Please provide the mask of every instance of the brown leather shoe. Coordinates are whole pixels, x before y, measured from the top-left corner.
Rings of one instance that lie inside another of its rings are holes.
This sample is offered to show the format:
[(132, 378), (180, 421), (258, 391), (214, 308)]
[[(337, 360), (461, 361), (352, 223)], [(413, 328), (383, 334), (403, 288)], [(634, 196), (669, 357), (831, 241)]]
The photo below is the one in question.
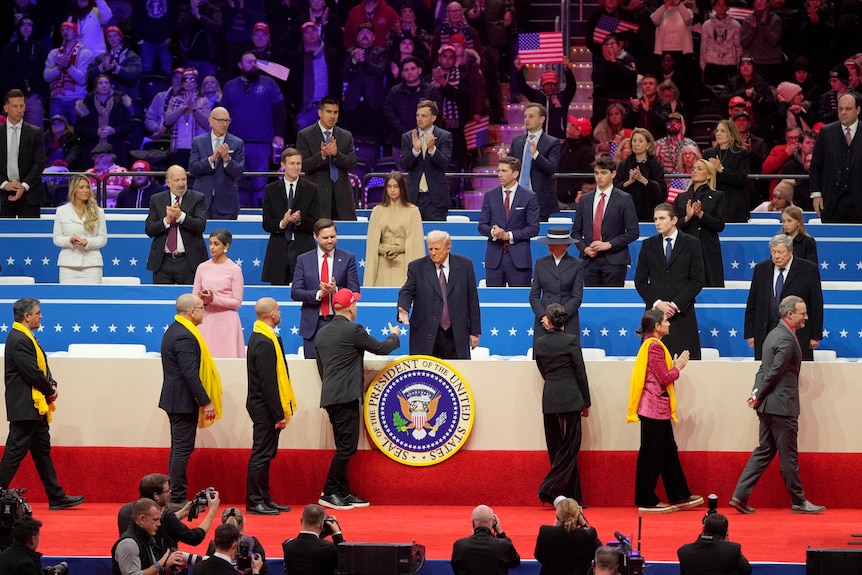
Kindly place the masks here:
[(740, 513), (745, 514), (753, 514), (756, 510), (745, 502), (740, 501), (736, 498), (732, 497), (729, 501), (729, 505), (735, 509)]

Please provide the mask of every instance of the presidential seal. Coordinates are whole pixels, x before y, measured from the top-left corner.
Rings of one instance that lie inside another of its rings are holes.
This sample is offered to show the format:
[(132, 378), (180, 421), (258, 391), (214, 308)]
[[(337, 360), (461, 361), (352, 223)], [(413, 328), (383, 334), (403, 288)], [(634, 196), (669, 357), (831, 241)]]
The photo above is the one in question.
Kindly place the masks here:
[(387, 456), (400, 463), (413, 466), (428, 466), (444, 461), (456, 453), (466, 442), (474, 422), (473, 397), (467, 384), (459, 372), (446, 362), (433, 357), (414, 355), (390, 363), (375, 376), (366, 392), (365, 405), (365, 423), (372, 442)]

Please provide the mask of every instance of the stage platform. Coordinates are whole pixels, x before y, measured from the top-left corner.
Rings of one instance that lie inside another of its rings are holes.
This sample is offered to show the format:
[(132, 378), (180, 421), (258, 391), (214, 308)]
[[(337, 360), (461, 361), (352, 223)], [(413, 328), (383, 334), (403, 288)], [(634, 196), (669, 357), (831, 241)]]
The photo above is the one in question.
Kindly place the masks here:
[[(754, 566), (754, 575), (804, 575), (806, 548), (849, 548), (850, 533), (862, 530), (862, 511), (855, 509), (830, 509), (822, 515), (810, 516), (792, 515), (788, 508), (760, 508), (754, 515), (743, 516), (720, 504), (719, 511), (730, 518), (730, 540), (741, 543), (744, 554)], [(445, 496), (437, 501), (405, 501), (403, 506), (373, 505), (368, 508), (332, 513), (338, 518), (347, 540), (353, 542), (419, 543), (426, 546), (427, 560), (420, 573), (426, 575), (452, 575), (449, 561), (453, 541), (470, 533), (470, 506), (445, 506)], [(112, 503), (86, 503), (77, 508), (59, 512), (49, 512), (45, 503), (34, 503), (34, 516), (44, 522), (39, 550), (45, 554), (44, 566), (63, 560), (70, 561), (70, 575), (110, 575), (110, 549), (117, 538), (116, 513), (121, 503)], [(646, 574), (669, 575), (678, 573), (676, 550), (680, 545), (694, 540), (701, 529), (701, 518), (707, 509), (703, 507), (666, 515), (643, 515), (641, 551), (647, 562)], [(522, 566), (510, 572), (517, 575), (538, 574), (540, 566), (533, 558), (535, 539), (540, 525), (553, 523), (554, 515), (549, 506), (494, 507), (503, 527), (522, 556)], [(271, 575), (283, 575), (281, 543), (298, 532), (300, 515), (304, 502), (287, 501), (294, 509), (277, 517), (248, 516), (246, 531), (259, 539), (267, 552)], [(614, 530), (636, 537), (639, 515), (634, 507), (592, 507), (584, 512), (602, 541), (613, 540)], [(189, 551), (203, 553), (207, 547), (205, 543)]]

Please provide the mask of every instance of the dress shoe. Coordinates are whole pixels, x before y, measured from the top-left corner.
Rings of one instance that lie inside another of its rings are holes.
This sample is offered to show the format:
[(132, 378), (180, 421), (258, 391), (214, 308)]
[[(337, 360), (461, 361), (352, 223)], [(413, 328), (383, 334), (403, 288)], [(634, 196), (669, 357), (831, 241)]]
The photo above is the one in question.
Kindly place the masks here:
[(282, 505), (278, 504), (273, 501), (268, 501), (264, 503), (267, 507), (282, 512), (289, 512), (292, 508), (288, 505)]
[(807, 500), (799, 505), (791, 505), (792, 513), (805, 514), (817, 514), (822, 512), (826, 510), (825, 506), (819, 505), (814, 504)]
[(702, 496), (698, 495), (690, 495), (689, 498), (673, 503), (672, 506), (675, 510), (680, 510), (698, 506), (703, 504), (704, 500)]
[(278, 509), (272, 508), (262, 503), (254, 505), (246, 505), (246, 511), (248, 514), (263, 515), (277, 515), (281, 512)]
[(370, 504), (370, 502), (366, 500), (360, 498), (354, 494), (350, 493), (342, 499), (346, 502), (351, 505), (355, 508), (364, 507), (368, 507)]
[(84, 502), (84, 496), (81, 495), (75, 496), (64, 495), (63, 498), (57, 500), (49, 501), (49, 510), (61, 510), (77, 506)]
[(324, 507), (339, 510), (347, 510), (355, 508), (352, 504), (346, 502), (344, 498), (336, 494), (332, 494), (328, 495), (322, 494), (318, 500), (318, 504)]
[(659, 502), (656, 506), (650, 507), (638, 507), (638, 512), (646, 514), (665, 514), (673, 512), (675, 510), (674, 506), (663, 502)]
[(735, 509), (740, 513), (745, 514), (753, 514), (756, 510), (745, 502), (741, 501), (733, 496), (729, 501), (729, 505)]

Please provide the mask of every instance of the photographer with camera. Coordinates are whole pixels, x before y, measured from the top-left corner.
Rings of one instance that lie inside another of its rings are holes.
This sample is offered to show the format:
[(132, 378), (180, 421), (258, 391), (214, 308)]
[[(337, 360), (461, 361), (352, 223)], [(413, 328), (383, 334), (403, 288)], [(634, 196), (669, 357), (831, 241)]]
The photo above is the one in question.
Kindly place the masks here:
[(618, 575), (620, 563), (621, 555), (620, 551), (610, 546), (601, 546), (596, 550), (593, 562), (593, 575)]
[(457, 540), (453, 546), (451, 565), (455, 575), (506, 575), (510, 569), (520, 566), (520, 558), (511, 541), (505, 534), (501, 528), (499, 520), (490, 507), (486, 505), (480, 505), (473, 509), (472, 515), (473, 535)]
[[(170, 497), (169, 479), (167, 475), (156, 473), (146, 475), (142, 478), (139, 487), (139, 494), (141, 498), (154, 501), (161, 509), (160, 525), (154, 537), (157, 550), (161, 552), (170, 548), (175, 548), (180, 542), (194, 547), (203, 542), (209, 529), (217, 514), (220, 502), (218, 491), (204, 491), (207, 498), (206, 503), (207, 513), (202, 522), (195, 528), (190, 528), (180, 520), (189, 516), (191, 512), (196, 513), (198, 509), (196, 501), (191, 501), (184, 507), (176, 512), (166, 507)], [(122, 506), (118, 514), (118, 528), (121, 536), (133, 521), (132, 508), (135, 502)]]
[[(262, 561), (262, 565), (260, 571), (260, 575), (269, 575), (269, 570), (264, 549), (256, 537), (248, 535), (244, 532), (245, 520), (241, 511), (236, 507), (229, 507), (222, 511), (221, 518), (222, 524), (234, 525), (239, 531), (240, 535), (240, 539), (237, 550), (237, 566), (240, 567), (240, 563), (248, 560), (255, 554), (259, 555)], [(216, 551), (215, 541), (211, 541), (208, 547), (206, 554), (210, 556), (214, 555)]]
[(727, 541), (728, 529), (728, 520), (724, 515), (717, 513), (711, 513), (704, 517), (702, 533), (695, 542), (681, 546), (677, 552), (680, 564), (680, 575), (748, 575), (752, 574), (752, 568), (748, 561), (741, 552), (741, 544)]
[(154, 537), (158, 531), (161, 521), (161, 510), (158, 503), (148, 498), (141, 498), (132, 505), (132, 515), (133, 521), (112, 547), (112, 575), (158, 575), (164, 570), (172, 571), (184, 569), (188, 563), (189, 555), (172, 549), (162, 551), (156, 547)]
[[(238, 556), (238, 547), (242, 545), (241, 534), (237, 526), (230, 523), (225, 523), (215, 528), (215, 553), (194, 567), (194, 575), (235, 575), (239, 572), (245, 574), (260, 575), (264, 561), (259, 553), (250, 553), (246, 548), (245, 565), (243, 559)], [(232, 563), (236, 560), (236, 568)]]
[(0, 572), (4, 575), (42, 575), (41, 559), (42, 554), (36, 551), (39, 544), (40, 536), (41, 522), (31, 517), (25, 517), (17, 523), (14, 529), (12, 545), (0, 554)]
[[(287, 575), (333, 575), (338, 563), (338, 554), (336, 546), (344, 541), (339, 524), (335, 518), (327, 515), (323, 507), (317, 504), (308, 504), (303, 511), (301, 519), (301, 530), (296, 537), (284, 541), (282, 545), (284, 557), (284, 567)], [(332, 534), (332, 542), (324, 539), (328, 534)]]
[(596, 549), (601, 545), (596, 530), (588, 525), (578, 502), (570, 498), (559, 498), (555, 503), (556, 520), (554, 525), (544, 525), (540, 527), (534, 553), (535, 558), (542, 566), (540, 575), (587, 575)]

